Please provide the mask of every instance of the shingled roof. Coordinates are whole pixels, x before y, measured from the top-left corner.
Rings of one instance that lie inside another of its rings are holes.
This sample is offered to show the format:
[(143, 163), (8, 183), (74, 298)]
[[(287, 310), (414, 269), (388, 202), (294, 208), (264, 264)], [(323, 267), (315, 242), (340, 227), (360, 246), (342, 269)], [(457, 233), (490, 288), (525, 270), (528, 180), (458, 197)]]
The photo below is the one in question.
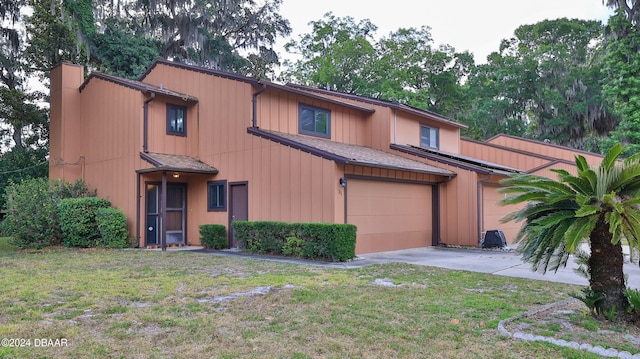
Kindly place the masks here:
[(218, 170), (214, 167), (191, 157), (182, 155), (165, 154), (146, 152), (140, 153), (141, 158), (155, 166), (153, 168), (141, 169), (136, 172), (141, 173), (145, 173), (163, 171), (184, 172), (188, 173), (211, 174), (217, 174)]
[(254, 135), (261, 137), (334, 161), (340, 164), (358, 165), (368, 167), (382, 168), (429, 174), (450, 178), (455, 176), (456, 173), (448, 170), (433, 166), (414, 160), (390, 153), (368, 147), (348, 144), (310, 136), (298, 135), (266, 130), (255, 128), (249, 128), (248, 132)]

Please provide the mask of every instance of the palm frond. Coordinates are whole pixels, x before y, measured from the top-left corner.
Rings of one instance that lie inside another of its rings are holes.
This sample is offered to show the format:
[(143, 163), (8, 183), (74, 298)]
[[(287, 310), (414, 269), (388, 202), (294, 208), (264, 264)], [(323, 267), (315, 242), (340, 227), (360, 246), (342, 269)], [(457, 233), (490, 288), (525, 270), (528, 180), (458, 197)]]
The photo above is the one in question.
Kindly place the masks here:
[(600, 165), (600, 169), (602, 169), (606, 171), (610, 171), (615, 165), (618, 158), (621, 154), (623, 150), (623, 147), (621, 143), (616, 143), (608, 150), (605, 156)]

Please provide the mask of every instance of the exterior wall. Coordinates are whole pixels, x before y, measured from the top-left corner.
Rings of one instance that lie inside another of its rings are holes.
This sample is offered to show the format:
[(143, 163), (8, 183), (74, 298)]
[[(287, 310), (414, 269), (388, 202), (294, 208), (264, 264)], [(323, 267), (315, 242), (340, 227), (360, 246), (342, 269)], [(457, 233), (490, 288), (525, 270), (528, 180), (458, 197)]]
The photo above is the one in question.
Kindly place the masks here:
[(80, 141), (74, 140), (80, 138), (80, 93), (78, 89), (83, 82), (84, 70), (82, 66), (63, 64), (51, 70), (50, 103), (50, 157), (49, 178), (64, 178), (72, 182), (82, 178), (82, 167)]
[[(295, 222), (344, 222), (344, 201), (339, 183), (341, 172), (334, 162), (248, 134), (246, 129), (252, 125), (252, 94), (259, 89), (250, 84), (163, 65), (159, 65), (145, 78), (145, 82), (160, 84), (175, 91), (186, 93), (201, 99), (197, 108), (199, 149), (197, 158), (219, 169), (218, 175), (205, 178), (201, 176), (193, 178), (188, 187), (188, 241), (195, 244), (199, 243), (198, 226), (207, 223), (229, 224), (229, 211), (207, 212), (206, 181), (225, 180), (229, 183), (243, 181), (248, 181), (249, 206), (248, 211), (249, 220), (273, 220)], [(258, 122), (260, 127), (297, 133), (297, 96), (280, 97), (266, 91), (258, 97)], [(350, 111), (341, 112), (334, 108), (332, 112), (332, 132), (336, 130), (335, 121), (343, 118), (354, 123), (362, 120)], [(163, 147), (161, 142), (154, 142), (154, 152), (171, 153), (172, 146)], [(360, 142), (361, 135), (354, 132), (354, 139)], [(328, 107), (318, 103), (308, 103), (320, 107)], [(296, 123), (287, 118), (292, 115)], [(352, 125), (357, 129), (360, 125)]]
[(547, 157), (537, 157), (521, 152), (510, 151), (506, 149), (488, 145), (484, 143), (463, 139), (460, 142), (462, 155), (505, 166), (526, 171), (546, 165), (555, 160)]
[[(198, 116), (199, 104), (189, 104), (178, 99), (160, 96), (156, 96), (153, 100), (148, 103), (148, 151), (152, 152), (190, 156), (195, 158), (199, 158), (199, 143), (200, 123)], [(174, 135), (167, 134), (167, 105), (172, 105), (183, 106), (187, 108), (186, 121), (186, 136)]]
[(459, 129), (452, 126), (447, 126), (441, 123), (435, 121), (431, 121), (397, 111), (394, 111), (393, 119), (390, 121), (392, 137), (390, 141), (392, 143), (404, 145), (420, 146), (420, 125), (423, 124), (434, 127), (439, 128), (439, 150), (445, 152), (458, 154), (460, 150), (460, 144)]
[(481, 232), (485, 232), (489, 230), (501, 230), (504, 234), (508, 244), (512, 243), (522, 225), (522, 223), (511, 221), (507, 223), (501, 223), (501, 219), (508, 214), (517, 211), (525, 205), (515, 205), (503, 206), (498, 203), (505, 196), (497, 191), (501, 186), (496, 183), (485, 183), (482, 187), (482, 215)]
[(366, 145), (370, 142), (366, 139), (367, 121), (370, 114), (347, 108), (328, 102), (315, 99), (304, 98), (298, 95), (269, 89), (258, 96), (258, 128), (293, 134), (299, 134), (299, 104), (304, 104), (319, 108), (326, 109), (331, 112), (331, 140), (356, 145)]
[(577, 154), (584, 156), (588, 163), (592, 165), (599, 165), (602, 160), (603, 156), (596, 154), (555, 145), (532, 140), (505, 135), (498, 135), (486, 141), (489, 143), (502, 146), (513, 149), (525, 151), (532, 153), (568, 161), (575, 164), (575, 157)]
[(124, 211), (128, 219), (128, 227), (130, 235), (135, 235), (135, 217), (137, 200), (136, 195), (136, 170), (143, 167), (151, 167), (143, 164), (139, 156), (142, 147), (143, 108), (144, 96), (138, 91), (113, 84), (109, 82), (93, 78), (80, 94), (81, 100), (80, 110), (81, 125), (80, 135), (77, 140), (80, 144), (81, 152), (85, 157), (84, 179), (89, 186), (98, 189), (98, 196), (110, 200), (113, 206)]
[[(455, 168), (450, 168), (459, 174), (450, 181), (440, 185), (441, 233), (440, 243), (450, 245), (473, 246), (477, 246), (479, 241), (478, 214), (478, 175), (472, 171)], [(446, 168), (448, 166), (440, 166)]]

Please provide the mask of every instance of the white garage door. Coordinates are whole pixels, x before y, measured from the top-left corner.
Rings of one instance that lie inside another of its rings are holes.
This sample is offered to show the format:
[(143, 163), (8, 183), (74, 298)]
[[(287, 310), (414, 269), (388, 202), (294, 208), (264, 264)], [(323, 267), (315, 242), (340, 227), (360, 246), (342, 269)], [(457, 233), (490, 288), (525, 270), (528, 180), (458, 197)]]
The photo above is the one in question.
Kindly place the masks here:
[(349, 223), (357, 226), (357, 231), (356, 254), (432, 246), (432, 187), (428, 185), (355, 179), (348, 179), (348, 214), (347, 219)]

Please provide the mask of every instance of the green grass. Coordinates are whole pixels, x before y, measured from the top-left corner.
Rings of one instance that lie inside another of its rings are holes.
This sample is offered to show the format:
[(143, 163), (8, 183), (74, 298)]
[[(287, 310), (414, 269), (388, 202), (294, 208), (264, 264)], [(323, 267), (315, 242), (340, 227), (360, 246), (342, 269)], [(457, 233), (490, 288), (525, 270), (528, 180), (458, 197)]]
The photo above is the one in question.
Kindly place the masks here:
[[(75, 357), (142, 357), (165, 358), (190, 357), (226, 358), (459, 358), (593, 358), (588, 354), (547, 344), (517, 341), (500, 337), (495, 330), (499, 321), (538, 306), (566, 298), (579, 288), (569, 285), (402, 264), (379, 265), (351, 270), (324, 268), (185, 252), (162, 252), (138, 250), (77, 250), (57, 248), (34, 251), (17, 251), (0, 238), (0, 338), (64, 338), (69, 342), (67, 347), (0, 347), (0, 357), (52, 358)], [(398, 287), (382, 287), (373, 283), (378, 278), (388, 278)], [(271, 287), (266, 294), (248, 296), (259, 287)]]

